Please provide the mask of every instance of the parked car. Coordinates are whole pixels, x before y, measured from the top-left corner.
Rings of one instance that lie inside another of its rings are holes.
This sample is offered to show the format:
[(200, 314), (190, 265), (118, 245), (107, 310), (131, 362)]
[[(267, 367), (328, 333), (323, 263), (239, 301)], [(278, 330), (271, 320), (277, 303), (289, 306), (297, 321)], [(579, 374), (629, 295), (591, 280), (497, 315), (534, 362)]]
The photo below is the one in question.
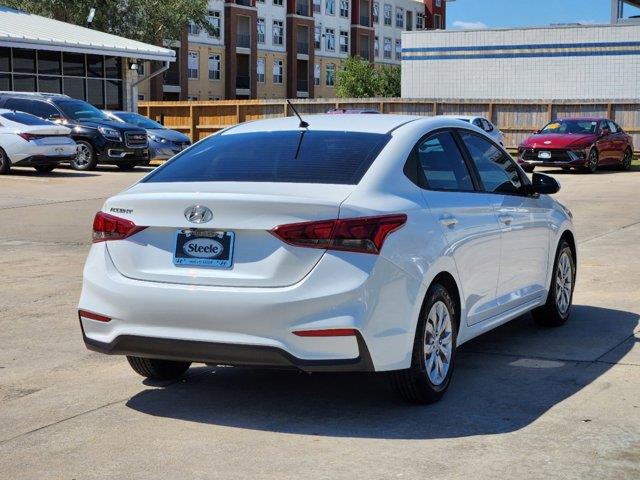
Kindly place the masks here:
[(64, 126), (55, 124), (29, 114), (0, 108), (0, 174), (5, 174), (9, 172), (12, 166), (31, 167), (42, 173), (52, 172), (61, 162), (73, 160), (77, 152), (77, 146), (74, 140), (69, 136), (71, 130)]
[(381, 114), (377, 109), (352, 109), (337, 108), (326, 111), (327, 114)]
[(490, 136), (498, 143), (502, 146), (504, 146), (504, 134), (491, 122), (484, 117), (472, 116), (457, 116), (457, 118), (463, 121), (468, 122), (480, 128)]
[(551, 122), (524, 141), (518, 148), (518, 161), (526, 171), (532, 172), (536, 166), (561, 167), (566, 170), (573, 168), (581, 168), (593, 174), (600, 166), (610, 165), (617, 166), (623, 170), (629, 170), (633, 156), (633, 148), (632, 137), (626, 133), (619, 125), (611, 120), (602, 118), (573, 118), (556, 120)]
[(110, 118), (116, 121), (130, 124), (145, 129), (148, 134), (150, 158), (152, 160), (167, 160), (191, 145), (191, 141), (189, 137), (182, 133), (175, 130), (166, 129), (163, 125), (135, 112), (115, 111), (104, 111)]
[(86, 347), (102, 353), (127, 355), (133, 370), (148, 378), (165, 379), (180, 377), (193, 362), (299, 369), (305, 371), (391, 371), (394, 384), (409, 401), (426, 403), (438, 400), (450, 384), (458, 346), (526, 312), (543, 325), (562, 325), (569, 317), (576, 271), (576, 245), (570, 212), (547, 195), (559, 191), (559, 184), (551, 177), (536, 173), (531, 182), (506, 151), (473, 125), (449, 118), (378, 115), (357, 123), (349, 116), (324, 115), (271, 119), (240, 124), (199, 142), (105, 203), (93, 222), (93, 243), (87, 261), (78, 312)]
[(131, 169), (138, 165), (145, 165), (149, 163), (149, 157), (147, 135), (145, 130), (135, 126), (113, 121), (100, 110), (86, 102), (63, 95), (55, 94), (20, 92), (0, 92), (0, 108), (25, 112), (69, 127), (72, 131), (71, 135), (78, 145), (78, 153), (70, 163), (75, 170), (92, 170), (99, 164), (114, 164), (123, 169)]

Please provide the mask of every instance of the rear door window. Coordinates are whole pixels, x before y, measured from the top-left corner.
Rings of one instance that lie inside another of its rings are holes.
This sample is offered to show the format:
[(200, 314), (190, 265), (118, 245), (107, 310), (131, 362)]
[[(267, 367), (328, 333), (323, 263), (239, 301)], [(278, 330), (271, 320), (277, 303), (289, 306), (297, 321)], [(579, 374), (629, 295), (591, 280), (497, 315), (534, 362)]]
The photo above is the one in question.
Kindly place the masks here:
[(451, 133), (446, 131), (434, 135), (419, 143), (417, 149), (418, 164), (424, 174), (428, 188), (434, 190), (469, 191), (474, 191), (474, 186), (471, 176), (463, 157)]
[(27, 99), (14, 98), (10, 98), (4, 103), (4, 108), (11, 110), (20, 111), (30, 113), (32, 113), (33, 108), (32, 107), (32, 101)]
[(478, 135), (468, 132), (460, 132), (461, 137), (477, 169), (485, 191), (490, 193), (507, 194), (525, 194), (525, 188), (514, 161), (506, 154), (492, 143)]
[(258, 132), (216, 135), (194, 146), (156, 170), (146, 178), (145, 182), (258, 182), (341, 184), (355, 185), (360, 181), (391, 137), (385, 134), (333, 131), (296, 130), (292, 131)]

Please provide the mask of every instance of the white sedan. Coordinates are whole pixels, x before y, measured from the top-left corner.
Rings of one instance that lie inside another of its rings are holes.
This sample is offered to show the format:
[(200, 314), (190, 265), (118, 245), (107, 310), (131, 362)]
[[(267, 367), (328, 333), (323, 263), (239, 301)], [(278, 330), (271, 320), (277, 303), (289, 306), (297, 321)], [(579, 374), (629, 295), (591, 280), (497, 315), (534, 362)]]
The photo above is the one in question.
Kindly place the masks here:
[(71, 130), (64, 126), (53, 123), (23, 112), (4, 109), (0, 109), (0, 174), (7, 174), (12, 166), (34, 167), (38, 172), (46, 173), (51, 171), (60, 163), (74, 159), (77, 152), (77, 144), (70, 136)]
[(506, 151), (472, 124), (453, 119), (386, 115), (325, 115), (257, 121), (233, 126), (190, 147), (128, 189), (107, 200), (93, 222), (93, 243), (85, 267), (79, 314), (85, 346), (101, 353), (127, 355), (133, 370), (151, 379), (179, 378), (193, 362), (298, 369), (305, 371), (389, 371), (398, 392), (411, 402), (436, 402), (448, 387), (454, 367), (457, 346), (529, 311), (542, 326), (561, 326), (569, 317), (576, 272), (576, 245), (570, 212), (547, 195), (559, 191), (559, 184), (549, 176), (535, 173), (531, 182)]
[(468, 122), (476, 126), (481, 129), (495, 141), (502, 146), (504, 146), (504, 134), (491, 122), (487, 119), (483, 117), (475, 116), (457, 116), (457, 118), (463, 121)]

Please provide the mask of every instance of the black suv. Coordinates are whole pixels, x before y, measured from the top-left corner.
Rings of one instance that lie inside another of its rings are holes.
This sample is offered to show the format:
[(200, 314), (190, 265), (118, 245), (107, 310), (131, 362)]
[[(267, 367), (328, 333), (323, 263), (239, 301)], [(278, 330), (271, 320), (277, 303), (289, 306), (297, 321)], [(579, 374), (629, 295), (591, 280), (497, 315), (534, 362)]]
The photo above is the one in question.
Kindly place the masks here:
[(55, 122), (59, 122), (72, 129), (71, 137), (78, 143), (78, 155), (70, 163), (75, 170), (92, 170), (98, 164), (114, 164), (123, 169), (131, 169), (138, 165), (148, 165), (149, 155), (147, 134), (145, 130), (129, 124), (113, 121), (103, 112), (85, 101), (74, 99), (66, 95), (39, 93), (4, 92), (0, 94), (0, 108), (25, 112)]

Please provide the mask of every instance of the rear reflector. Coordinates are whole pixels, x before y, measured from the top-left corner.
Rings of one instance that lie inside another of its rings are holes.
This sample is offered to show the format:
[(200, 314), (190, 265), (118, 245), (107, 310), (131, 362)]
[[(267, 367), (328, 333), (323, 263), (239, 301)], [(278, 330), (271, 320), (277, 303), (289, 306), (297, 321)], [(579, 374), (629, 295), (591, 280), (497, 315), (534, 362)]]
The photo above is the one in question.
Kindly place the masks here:
[(84, 310), (79, 310), (79, 314), (80, 318), (82, 318), (94, 320), (102, 322), (107, 322), (111, 321), (111, 318), (109, 317)]
[(407, 219), (405, 214), (340, 219), (290, 224), (279, 226), (269, 232), (289, 244), (302, 247), (348, 251), (375, 254), (379, 253), (387, 236), (404, 225)]
[(344, 328), (346, 329), (335, 329), (313, 330), (294, 331), (293, 334), (302, 337), (334, 337), (351, 336), (355, 336), (358, 330), (354, 329)]
[(135, 225), (132, 221), (124, 219), (102, 212), (98, 212), (94, 218), (93, 227), (93, 242), (95, 243), (104, 241), (119, 240), (129, 237), (145, 229), (147, 227), (140, 227)]

